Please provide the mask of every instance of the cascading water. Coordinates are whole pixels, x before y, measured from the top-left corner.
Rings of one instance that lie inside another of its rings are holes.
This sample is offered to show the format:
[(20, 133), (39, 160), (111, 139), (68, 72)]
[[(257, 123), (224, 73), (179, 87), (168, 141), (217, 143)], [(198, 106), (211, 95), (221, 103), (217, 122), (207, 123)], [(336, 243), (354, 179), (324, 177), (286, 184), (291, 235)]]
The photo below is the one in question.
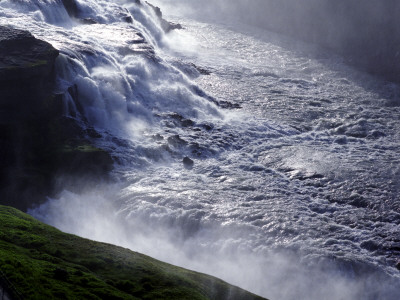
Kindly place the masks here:
[[(142, 1), (76, 1), (78, 14), (71, 18), (61, 0), (0, 1), (0, 24), (29, 30), (37, 37), (51, 43), (62, 52), (57, 62), (57, 91), (64, 94), (66, 113), (77, 118), (84, 118), (103, 135), (99, 145), (112, 153), (116, 160), (115, 178), (118, 182), (77, 195), (66, 190), (57, 199), (53, 199), (29, 213), (61, 229), (93, 239), (118, 244), (175, 264), (211, 274), (272, 299), (398, 299), (400, 287), (400, 273), (395, 267), (400, 254), (399, 157), (399, 86), (356, 71), (344, 65), (338, 57), (274, 34), (251, 27), (199, 22), (181, 17), (170, 17), (184, 26), (184, 30), (165, 34), (153, 8)], [(193, 167), (181, 161), (186, 156), (194, 161)], [(71, 87), (78, 95), (70, 95)]]

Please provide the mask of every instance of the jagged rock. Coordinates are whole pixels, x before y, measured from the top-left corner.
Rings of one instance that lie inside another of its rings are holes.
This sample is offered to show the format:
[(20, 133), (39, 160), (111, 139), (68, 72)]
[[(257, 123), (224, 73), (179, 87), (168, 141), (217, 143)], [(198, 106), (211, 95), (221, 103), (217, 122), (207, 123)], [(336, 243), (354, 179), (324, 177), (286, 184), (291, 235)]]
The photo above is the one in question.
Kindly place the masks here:
[(174, 30), (178, 30), (183, 29), (182, 25), (178, 23), (175, 23), (167, 21), (165, 22), (167, 23), (163, 23), (163, 27), (164, 31), (168, 32)]
[(153, 5), (146, 1), (147, 4), (152, 8), (156, 15), (159, 19), (162, 29), (167, 33), (173, 30), (178, 29), (183, 29), (183, 27), (181, 25), (181, 24), (169, 22), (164, 19), (162, 13), (161, 9), (158, 7)]
[(207, 131), (211, 131), (214, 127), (211, 123), (209, 124), (203, 124), (199, 125), (202, 126), (200, 127), (206, 130)]
[(164, 139), (163, 135), (162, 137), (159, 133), (152, 136), (152, 138), (153, 140), (159, 142), (164, 140)]
[(192, 120), (184, 118), (184, 117), (177, 113), (171, 113), (173, 114), (169, 114), (169, 118), (174, 121), (175, 125), (183, 127), (190, 127), (194, 125), (195, 124)]
[(170, 136), (167, 140), (169, 144), (176, 148), (181, 147), (187, 145), (187, 142), (181, 138), (180, 137), (179, 135), (172, 135), (174, 136)]
[(155, 6), (150, 3), (146, 1), (146, 2), (154, 11), (157, 17), (161, 18), (163, 17), (162, 14), (161, 9), (159, 7)]
[(200, 76), (201, 75), (210, 75), (211, 73), (211, 71), (204, 68), (196, 65), (193, 63), (191, 63), (185, 62), (181, 60), (177, 60), (172, 63), (172, 64), (191, 78), (196, 78)]
[(239, 109), (242, 107), (237, 103), (235, 103), (227, 101), (222, 100), (217, 102), (218, 106), (219, 106), (226, 109)]
[(188, 169), (192, 169), (194, 164), (194, 161), (188, 157), (184, 157), (183, 159), (183, 163), (184, 167)]
[(204, 75), (210, 75), (211, 73), (211, 71), (204, 68), (196, 65), (192, 63), (191, 65), (201, 74)]

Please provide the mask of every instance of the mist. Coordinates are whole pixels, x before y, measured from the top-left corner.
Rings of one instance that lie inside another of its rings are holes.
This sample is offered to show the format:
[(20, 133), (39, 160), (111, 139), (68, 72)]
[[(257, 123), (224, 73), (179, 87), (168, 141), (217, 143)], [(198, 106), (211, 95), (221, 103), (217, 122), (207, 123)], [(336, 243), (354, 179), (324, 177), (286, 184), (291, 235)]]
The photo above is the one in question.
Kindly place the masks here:
[(160, 260), (215, 276), (270, 299), (292, 300), (297, 299), (320, 299), (333, 300), (344, 299), (394, 299), (398, 291), (398, 283), (373, 267), (335, 258), (306, 256), (300, 257), (296, 251), (285, 250), (277, 251), (262, 247), (250, 250), (245, 243), (245, 235), (252, 234), (252, 230), (241, 225), (223, 226), (217, 222), (211, 222), (202, 216), (195, 216), (192, 211), (170, 211), (166, 208), (139, 199), (120, 205), (124, 196), (120, 185), (108, 185), (80, 194), (64, 191), (59, 198), (51, 199), (41, 206), (28, 212), (39, 219), (63, 231), (91, 239), (121, 246), (149, 255)]
[(218, 22), (229, 22), (237, 25), (248, 24), (283, 34), (291, 37), (318, 45), (344, 56), (349, 63), (369, 72), (382, 76), (390, 80), (397, 81), (400, 70), (400, 17), (400, 2), (393, 0), (382, 1), (378, 0), (368, 0), (364, 1), (348, 0), (333, 1), (329, 0), (257, 0), (235, 1), (222, 0), (214, 1), (182, 1), (154, 0), (158, 4), (170, 14), (181, 14), (205, 20), (208, 18)]

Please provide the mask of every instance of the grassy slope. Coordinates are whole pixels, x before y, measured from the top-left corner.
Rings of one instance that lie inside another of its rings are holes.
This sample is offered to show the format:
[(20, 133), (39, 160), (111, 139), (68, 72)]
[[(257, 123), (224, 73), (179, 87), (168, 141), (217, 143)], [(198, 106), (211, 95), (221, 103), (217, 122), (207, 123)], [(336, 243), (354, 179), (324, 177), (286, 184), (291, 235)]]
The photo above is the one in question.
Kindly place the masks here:
[(10, 207), (0, 206), (0, 268), (23, 295), (27, 299), (263, 299), (213, 277), (187, 270), (161, 262), (144, 255), (123, 248), (108, 244), (96, 242), (65, 233), (38, 221), (30, 216)]

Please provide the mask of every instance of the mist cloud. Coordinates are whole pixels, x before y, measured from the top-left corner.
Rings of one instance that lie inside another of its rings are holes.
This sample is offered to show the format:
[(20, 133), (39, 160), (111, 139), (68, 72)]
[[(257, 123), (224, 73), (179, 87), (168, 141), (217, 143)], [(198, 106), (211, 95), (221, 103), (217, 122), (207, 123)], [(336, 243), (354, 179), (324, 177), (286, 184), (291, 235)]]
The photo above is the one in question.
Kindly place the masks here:
[(171, 14), (182, 14), (202, 20), (213, 20), (219, 22), (232, 22), (237, 25), (241, 23), (248, 24), (276, 32), (319, 45), (345, 56), (350, 63), (370, 72), (382, 75), (391, 80), (398, 81), (398, 75), (400, 71), (400, 2), (393, 0), (382, 1), (378, 0), (367, 0), (363, 1), (351, 0), (249, 0), (237, 1), (220, 0), (212, 1), (208, 0), (199, 2), (192, 0), (183, 1), (159, 0), (153, 0)]
[(269, 298), (286, 300), (299, 299), (319, 300), (358, 299), (395, 299), (398, 287), (398, 283), (371, 267), (330, 258), (299, 257), (297, 253), (288, 250), (272, 251), (266, 249), (255, 251), (249, 251), (242, 247), (248, 233), (244, 230), (228, 231), (216, 223), (211, 226), (206, 224), (205, 219), (186, 216), (189, 211), (179, 213), (169, 212), (167, 208), (147, 203), (137, 204), (134, 210), (128, 206), (119, 206), (117, 196), (120, 186), (105, 186), (79, 195), (65, 190), (58, 199), (52, 199), (38, 208), (29, 212), (37, 218), (64, 231), (99, 241), (115, 244), (146, 254), (167, 262), (216, 276), (241, 287)]

